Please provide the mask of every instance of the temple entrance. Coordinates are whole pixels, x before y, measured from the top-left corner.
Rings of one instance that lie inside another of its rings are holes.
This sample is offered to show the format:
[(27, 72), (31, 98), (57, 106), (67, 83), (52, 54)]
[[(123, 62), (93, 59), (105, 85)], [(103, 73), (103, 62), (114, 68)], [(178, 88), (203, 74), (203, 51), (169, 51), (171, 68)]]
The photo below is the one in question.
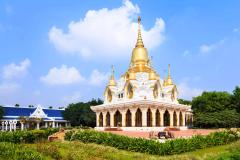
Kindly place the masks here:
[(142, 113), (140, 109), (138, 107), (135, 117), (135, 126), (138, 127), (142, 127)]
[(122, 125), (121, 122), (122, 124), (122, 117), (121, 113), (117, 110), (114, 115), (114, 127), (118, 127)]
[(156, 126), (159, 127), (160, 125), (160, 113), (158, 109), (157, 108), (156, 115)]
[(106, 126), (109, 127), (110, 127), (110, 116), (109, 112), (107, 112), (106, 117)]
[(177, 115), (175, 111), (174, 110), (173, 117), (173, 126), (177, 126), (177, 120), (178, 122), (177, 118)]
[(126, 127), (131, 127), (132, 126), (132, 122), (131, 113), (129, 109), (128, 108), (126, 115)]
[(168, 111), (166, 110), (164, 114), (164, 126), (170, 126), (170, 115)]
[(152, 125), (152, 113), (150, 109), (148, 109), (147, 114), (147, 127), (151, 127)]
[(180, 126), (183, 126), (183, 119), (182, 112), (180, 112), (179, 118), (180, 122)]
[(99, 127), (103, 127), (103, 116), (102, 111), (99, 116)]

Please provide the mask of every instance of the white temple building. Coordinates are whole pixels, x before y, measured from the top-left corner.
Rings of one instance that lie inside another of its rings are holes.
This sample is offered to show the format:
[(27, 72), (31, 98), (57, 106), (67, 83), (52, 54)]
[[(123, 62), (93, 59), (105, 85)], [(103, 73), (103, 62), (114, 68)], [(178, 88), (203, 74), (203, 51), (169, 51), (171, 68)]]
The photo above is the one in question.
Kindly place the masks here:
[(107, 130), (116, 128), (122, 130), (144, 130), (159, 131), (164, 129), (167, 127), (183, 129), (187, 128), (187, 123), (191, 123), (192, 119), (192, 113), (191, 106), (180, 104), (178, 102), (178, 90), (171, 77), (170, 72), (170, 64), (168, 67), (168, 75), (165, 79), (161, 79), (159, 74), (154, 69), (151, 63), (147, 50), (144, 46), (141, 34), (141, 20), (139, 16), (138, 21), (138, 35), (136, 45), (132, 52), (131, 63), (130, 61), (129, 69), (121, 77), (118, 81), (115, 80), (114, 75), (114, 69), (109, 82), (104, 93), (104, 104), (96, 106), (92, 106), (91, 108), (96, 114), (96, 130)]

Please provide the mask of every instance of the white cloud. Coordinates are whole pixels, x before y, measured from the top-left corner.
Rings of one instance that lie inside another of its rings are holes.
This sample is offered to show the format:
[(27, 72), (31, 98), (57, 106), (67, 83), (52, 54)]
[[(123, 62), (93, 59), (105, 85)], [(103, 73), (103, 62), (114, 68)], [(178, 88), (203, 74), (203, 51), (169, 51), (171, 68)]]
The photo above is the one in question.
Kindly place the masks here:
[(233, 32), (239, 33), (240, 32), (240, 28), (235, 28), (234, 27)]
[(185, 50), (183, 53), (184, 58), (185, 57), (189, 55), (190, 53), (190, 51), (189, 50)]
[(96, 68), (95, 70), (93, 70), (90, 76), (89, 80), (89, 84), (95, 86), (100, 86), (105, 83), (106, 83), (110, 76), (110, 74), (108, 73), (103, 73), (99, 72)]
[(11, 79), (23, 77), (27, 72), (27, 71), (31, 64), (31, 61), (28, 59), (23, 60), (19, 65), (18, 65), (14, 63), (12, 63), (8, 65), (3, 67), (3, 75), (2, 75), (4, 79)]
[(0, 86), (0, 96), (9, 95), (14, 93), (20, 89), (22, 87), (18, 84), (14, 83), (3, 82), (5, 83), (1, 83)]
[(45, 83), (51, 85), (66, 85), (70, 84), (77, 83), (84, 81), (84, 77), (82, 77), (78, 70), (74, 67), (67, 67), (66, 65), (62, 65), (60, 68), (56, 68), (56, 67), (50, 69), (47, 75), (41, 77), (40, 80)]
[(5, 8), (6, 13), (9, 14), (13, 13), (13, 9), (11, 5), (6, 5)]
[(68, 95), (63, 97), (62, 101), (67, 104), (72, 103), (79, 102), (81, 97), (81, 96), (80, 92), (75, 92), (71, 95)]
[(225, 39), (224, 39), (222, 40), (221, 40), (217, 42), (212, 44), (207, 44), (209, 45), (205, 44), (201, 45), (200, 48), (200, 53), (204, 53), (202, 54), (207, 53), (209, 53), (213, 51), (214, 50), (218, 49), (225, 41)]
[(198, 88), (193, 88), (187, 85), (187, 83), (183, 82), (178, 85), (179, 97), (185, 99), (191, 100), (192, 98), (197, 96), (201, 94), (203, 91), (202, 89)]
[[(50, 29), (49, 34), (49, 38), (50, 42), (54, 44), (55, 48), (64, 54), (79, 55), (83, 57), (102, 57), (115, 58), (124, 57), (124, 55), (130, 56), (129, 55), (136, 42), (137, 34), (137, 25), (136, 18), (140, 11), (139, 7), (131, 2), (126, 0), (121, 7), (117, 8), (111, 9), (104, 8), (99, 10), (89, 10), (86, 14), (84, 18), (77, 21), (72, 21), (68, 26), (68, 31), (64, 33), (63, 29), (54, 26)], [(142, 25), (142, 34), (145, 45), (149, 50), (157, 46), (163, 42), (164, 38), (163, 34), (165, 26), (164, 21), (160, 18), (156, 18), (155, 25), (147, 31)]]

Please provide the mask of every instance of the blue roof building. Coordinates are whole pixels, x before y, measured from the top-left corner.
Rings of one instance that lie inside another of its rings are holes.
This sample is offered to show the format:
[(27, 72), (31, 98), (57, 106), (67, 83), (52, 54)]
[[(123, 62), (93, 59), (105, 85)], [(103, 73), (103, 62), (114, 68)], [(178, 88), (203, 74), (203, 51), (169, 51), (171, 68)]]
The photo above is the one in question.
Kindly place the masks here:
[(1, 129), (4, 130), (8, 130), (12, 127), (8, 126), (10, 127), (7, 126), (14, 121), (16, 124), (16, 128), (21, 127), (22, 131), (25, 128), (35, 128), (37, 129), (42, 128), (53, 127), (51, 128), (66, 126), (70, 125), (68, 121), (64, 119), (62, 114), (64, 110), (65, 109), (50, 109), (42, 108), (39, 104), (36, 108), (22, 107), (11, 107), (7, 106), (3, 107), (4, 112), (4, 116), (3, 117), (0, 121), (1, 121)]

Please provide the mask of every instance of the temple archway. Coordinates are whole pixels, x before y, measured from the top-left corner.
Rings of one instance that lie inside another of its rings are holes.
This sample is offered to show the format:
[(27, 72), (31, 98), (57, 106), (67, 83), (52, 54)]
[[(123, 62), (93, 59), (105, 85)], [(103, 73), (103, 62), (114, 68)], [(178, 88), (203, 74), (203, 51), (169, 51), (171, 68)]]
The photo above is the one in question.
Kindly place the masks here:
[(111, 113), (107, 112), (106, 117), (106, 126), (109, 127), (110, 125), (110, 114)]
[(150, 109), (148, 109), (147, 112), (147, 127), (151, 127), (152, 125), (152, 113)]
[(166, 110), (164, 113), (164, 126), (170, 126), (170, 115), (168, 111)]
[(140, 109), (138, 108), (135, 115), (135, 126), (138, 127), (142, 127), (142, 113)]
[(173, 126), (177, 126), (177, 120), (178, 122), (177, 118), (177, 115), (175, 111), (174, 110), (173, 117)]
[(156, 111), (156, 126), (158, 126), (159, 128), (160, 124), (160, 113), (158, 109)]
[(183, 126), (183, 119), (182, 112), (180, 112), (179, 118), (180, 124), (179, 122), (180, 126)]
[(103, 127), (103, 116), (102, 111), (99, 116), (99, 121), (98, 124), (99, 122), (99, 127)]
[(132, 116), (130, 111), (128, 108), (126, 115), (126, 127), (131, 127), (132, 125), (132, 120), (131, 116)]
[(121, 126), (122, 124), (121, 125), (122, 121), (122, 117), (121, 113), (117, 110), (114, 115), (114, 126), (117, 127)]

